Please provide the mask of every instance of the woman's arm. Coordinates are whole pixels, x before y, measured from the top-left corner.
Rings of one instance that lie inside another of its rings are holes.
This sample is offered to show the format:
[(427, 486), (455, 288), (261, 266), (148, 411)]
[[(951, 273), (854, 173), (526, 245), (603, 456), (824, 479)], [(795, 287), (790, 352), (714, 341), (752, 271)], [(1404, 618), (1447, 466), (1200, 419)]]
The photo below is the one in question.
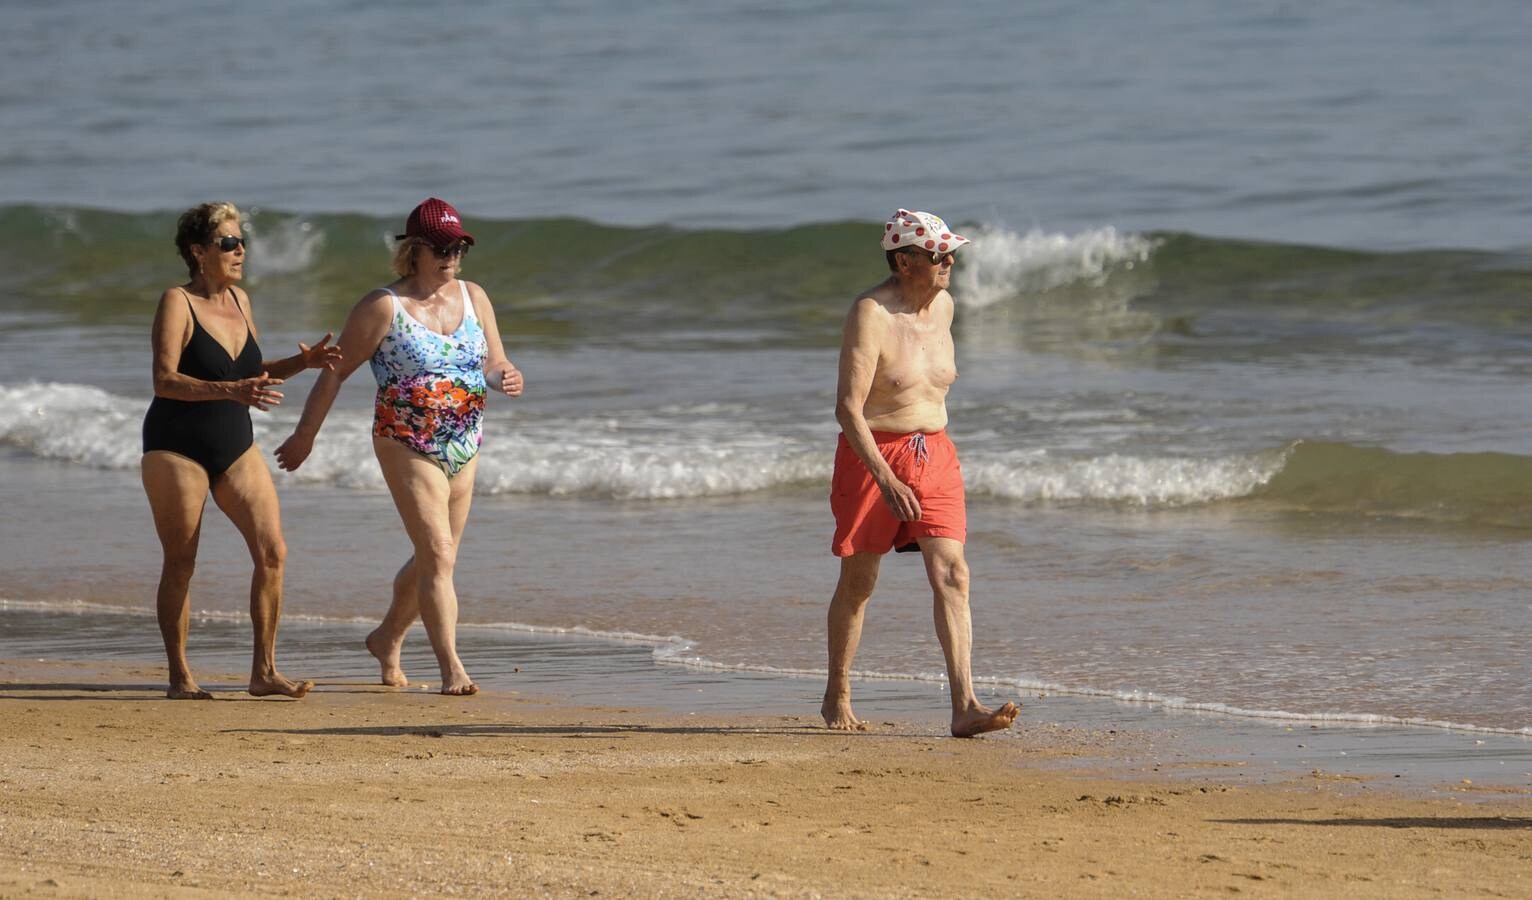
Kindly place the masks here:
[[(262, 360), (263, 371), (271, 377), (283, 379), (290, 378), (309, 368), (323, 368), (332, 369), (341, 360), (341, 352), (338, 347), (327, 346), (334, 334), (329, 332), (311, 347), (299, 341), (299, 351), (296, 355), (273, 360)], [(248, 294), (241, 295), (240, 290), (234, 290), (235, 301), (240, 303), (252, 337), (260, 339), (253, 314), (253, 308)]]
[(312, 346), (299, 342), (298, 346), (299, 350), (298, 354), (273, 361), (263, 361), (263, 367), (272, 377), (289, 378), (310, 368), (321, 368), (333, 371), (344, 355), (338, 346), (327, 346), (333, 336), (333, 332), (328, 332)]
[(182, 374), (177, 371), (182, 353), (192, 335), (192, 322), (188, 302), (180, 288), (171, 288), (162, 293), (151, 330), (153, 391), (156, 396), (174, 400), (191, 401), (232, 400), (263, 410), (279, 404), (283, 395), (272, 388), (283, 381), (266, 374), (236, 381), (209, 381)]
[(321, 372), (306, 401), (302, 415), (293, 433), (274, 453), (282, 470), (296, 470), (305, 460), (342, 384), (363, 361), (370, 359), (388, 331), (392, 314), (392, 304), (388, 292), (379, 290), (368, 294), (352, 310), (333, 349), (339, 352), (341, 358)]
[(492, 305), (483, 289), (475, 283), (468, 281), (469, 294), (486, 336), (488, 351), (484, 366), (487, 385), (501, 391), (511, 397), (521, 396), (524, 389), (524, 380), (521, 372), (506, 358)]

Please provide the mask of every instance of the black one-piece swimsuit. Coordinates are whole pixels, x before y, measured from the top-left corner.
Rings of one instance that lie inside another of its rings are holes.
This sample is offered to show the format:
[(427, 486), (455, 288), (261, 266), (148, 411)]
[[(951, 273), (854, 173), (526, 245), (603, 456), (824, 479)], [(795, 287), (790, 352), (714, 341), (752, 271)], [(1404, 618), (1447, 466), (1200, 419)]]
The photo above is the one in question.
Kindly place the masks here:
[[(154, 396), (143, 423), (143, 451), (164, 450), (185, 456), (200, 464), (212, 479), (222, 475), (254, 442), (249, 406), (234, 400), (185, 401)], [(206, 381), (234, 381), (257, 376), (262, 370), (261, 352), (247, 322), (247, 337), (238, 357), (234, 359), (200, 324), (192, 310), (193, 333), (181, 355), (177, 370), (180, 374)]]

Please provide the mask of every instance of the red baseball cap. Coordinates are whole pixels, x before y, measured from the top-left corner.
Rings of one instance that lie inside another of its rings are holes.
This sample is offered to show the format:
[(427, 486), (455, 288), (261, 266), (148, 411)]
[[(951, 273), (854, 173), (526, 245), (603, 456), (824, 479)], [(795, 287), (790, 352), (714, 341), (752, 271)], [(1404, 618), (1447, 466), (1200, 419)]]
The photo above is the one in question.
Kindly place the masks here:
[(404, 234), (396, 235), (396, 239), (403, 240), (409, 237), (416, 237), (426, 241), (434, 247), (446, 247), (458, 241), (473, 245), (476, 240), (464, 230), (457, 210), (445, 201), (432, 196), (421, 203), (409, 214)]

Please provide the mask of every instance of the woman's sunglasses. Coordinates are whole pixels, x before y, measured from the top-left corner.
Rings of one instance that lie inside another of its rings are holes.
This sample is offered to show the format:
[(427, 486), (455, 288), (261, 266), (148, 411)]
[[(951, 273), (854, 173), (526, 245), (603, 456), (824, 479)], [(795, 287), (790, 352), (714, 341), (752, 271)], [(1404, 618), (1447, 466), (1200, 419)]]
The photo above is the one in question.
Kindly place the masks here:
[(232, 235), (226, 235), (216, 240), (209, 242), (221, 251), (226, 253), (245, 246), (245, 240), (242, 236)]
[(471, 246), (465, 242), (459, 242), (443, 247), (430, 247), (436, 257), (441, 258), (460, 257), (466, 255)]

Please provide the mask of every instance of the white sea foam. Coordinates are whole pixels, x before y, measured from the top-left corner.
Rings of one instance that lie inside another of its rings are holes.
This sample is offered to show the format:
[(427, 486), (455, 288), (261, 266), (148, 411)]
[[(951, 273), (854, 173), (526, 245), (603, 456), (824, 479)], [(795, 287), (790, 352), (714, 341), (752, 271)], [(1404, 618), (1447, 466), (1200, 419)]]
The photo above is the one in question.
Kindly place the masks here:
[(68, 461), (99, 468), (128, 468), (137, 465), (141, 452), (140, 433), (143, 413), (147, 404), (127, 401), (95, 387), (74, 384), (33, 383), (24, 385), (0, 385), (0, 443), (16, 447), (42, 458)]
[(972, 232), (974, 242), (962, 251), (963, 263), (957, 268), (953, 295), (966, 307), (980, 308), (1028, 292), (1044, 291), (1077, 282), (1100, 283), (1116, 267), (1130, 268), (1149, 259), (1155, 241), (1135, 234), (1122, 234), (1110, 226), (1072, 234), (1050, 233), (1034, 228), (1021, 234), (996, 226), (982, 226)]
[(478, 490), (483, 493), (532, 493), (558, 496), (587, 494), (624, 499), (666, 499), (729, 495), (830, 478), (830, 458), (823, 448), (796, 441), (779, 443), (768, 435), (733, 435), (726, 440), (699, 435), (638, 433), (603, 437), (576, 429), (549, 435), (545, 429), (525, 429), (499, 440), (480, 463)]
[(312, 266), (324, 244), (324, 231), (312, 222), (302, 218), (290, 217), (268, 221), (264, 220), (258, 228), (252, 224), (247, 227), (250, 240), (249, 270), (254, 284), (262, 277), (304, 271)]
[[(783, 434), (753, 429), (730, 418), (708, 418), (689, 407), (541, 421), (522, 415), (485, 443), (475, 490), (481, 494), (531, 494), (649, 500), (722, 496), (829, 481), (832, 459), (818, 433)], [(1058, 456), (1039, 451), (991, 450), (978, 447), (964, 452), (965, 477), (969, 492), (1018, 501), (1126, 503), (1154, 507), (1205, 503), (1248, 495), (1278, 472), (1287, 456), (1283, 450), (1211, 458), (1110, 455), (1083, 458)], [(69, 461), (98, 468), (127, 469), (139, 464), (142, 407), (95, 387), (67, 384), (0, 385), (0, 441), (42, 458)], [(285, 478), (352, 489), (381, 490), (385, 486), (372, 452), (368, 412), (341, 409), (333, 413), (303, 468)], [(296, 410), (253, 416), (256, 440), (269, 452), (289, 433)]]
[(1287, 456), (1281, 451), (1207, 459), (1184, 457), (1134, 457), (1115, 454), (1084, 459), (1053, 457), (1045, 453), (1012, 452), (966, 459), (963, 466), (968, 492), (1030, 502), (1097, 502), (1134, 504), (1145, 506), (1179, 506), (1247, 496), (1280, 470)]

